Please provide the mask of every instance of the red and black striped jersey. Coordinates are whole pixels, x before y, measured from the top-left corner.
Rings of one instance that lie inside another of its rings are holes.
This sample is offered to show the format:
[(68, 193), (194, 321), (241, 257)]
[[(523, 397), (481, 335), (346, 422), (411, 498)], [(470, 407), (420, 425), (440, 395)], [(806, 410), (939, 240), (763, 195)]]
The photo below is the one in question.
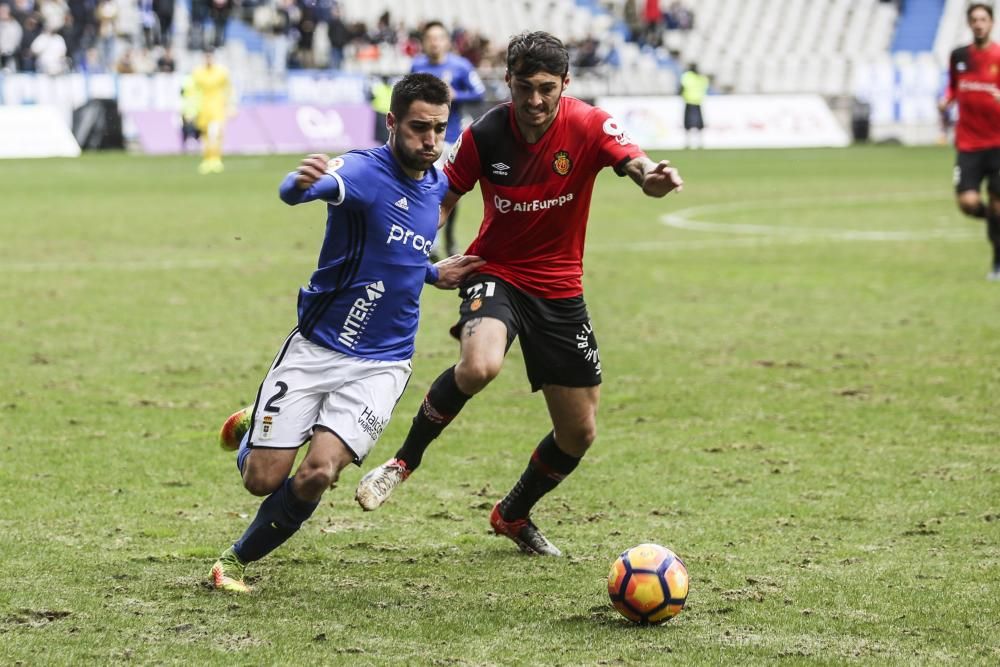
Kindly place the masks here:
[(564, 94), (554, 121), (537, 143), (526, 142), (517, 126), (511, 103), (499, 104), (467, 128), (450, 154), (445, 169), (452, 190), (463, 195), (479, 182), (484, 204), (484, 217), (478, 234), (467, 252), (487, 260), (481, 271), (496, 275), (530, 294), (546, 298), (567, 298), (582, 294), (582, 262), (587, 221), (594, 183), (599, 170), (612, 165), (621, 176), (628, 161), (644, 154), (607, 112)]
[(956, 148), (961, 151), (975, 151), (1000, 147), (1000, 44), (990, 42), (986, 47), (981, 49), (972, 44), (953, 50), (950, 60), (949, 83), (946, 98), (956, 100), (958, 104), (958, 120), (956, 126)]

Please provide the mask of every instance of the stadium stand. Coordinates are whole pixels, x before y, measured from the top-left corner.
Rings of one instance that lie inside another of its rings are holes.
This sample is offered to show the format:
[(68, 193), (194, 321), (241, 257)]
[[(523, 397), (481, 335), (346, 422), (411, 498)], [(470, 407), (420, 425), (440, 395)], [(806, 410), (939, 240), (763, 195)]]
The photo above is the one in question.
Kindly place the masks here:
[[(920, 137), (927, 138), (940, 121), (934, 108), (951, 50), (970, 39), (965, 19), (966, 0), (687, 0), (514, 0), (408, 0), (394, 4), (364, 0), (245, 0), (230, 13), (218, 58), (230, 67), (234, 86), (244, 102), (288, 100), (293, 79), (314, 72), (316, 77), (354, 76), (355, 80), (403, 74), (419, 51), (418, 28), (426, 19), (440, 19), (453, 29), (458, 50), (474, 61), (495, 98), (504, 96), (502, 52), (509, 36), (524, 29), (550, 30), (571, 44), (571, 53), (589, 52), (588, 67), (573, 66), (573, 94), (588, 98), (610, 95), (676, 95), (680, 72), (693, 61), (711, 78), (714, 93), (759, 94), (812, 93), (822, 95), (842, 114), (859, 102), (871, 108), (871, 121), (890, 135), (895, 124), (922, 125)], [(28, 32), (59, 24), (66, 43), (66, 70), (86, 76), (188, 71), (200, 59), (195, 48), (202, 40), (215, 40), (216, 30), (205, 0), (176, 0), (168, 26), (159, 26), (149, 13), (171, 0), (96, 0), (96, 8), (115, 8), (111, 18), (78, 13), (87, 3), (52, 0), (35, 4), (21, 0), (0, 0)], [(13, 57), (6, 58), (1, 76), (36, 71), (28, 34)], [(337, 19), (339, 10), (341, 45), (332, 46), (329, 28)], [(32, 86), (20, 83), (0, 90), (30, 90)], [(172, 53), (163, 56), (169, 42), (163, 35), (172, 35)], [(199, 30), (192, 16), (203, 16)]]

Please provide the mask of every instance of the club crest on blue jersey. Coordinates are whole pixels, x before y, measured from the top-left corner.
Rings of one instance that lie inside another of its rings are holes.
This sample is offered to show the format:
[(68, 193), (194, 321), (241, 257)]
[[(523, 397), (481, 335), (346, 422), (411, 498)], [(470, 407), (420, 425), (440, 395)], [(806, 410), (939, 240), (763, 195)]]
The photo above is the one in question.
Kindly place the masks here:
[(336, 157), (329, 161), (327, 167), (326, 173), (331, 173), (335, 172), (342, 167), (345, 163), (342, 157)]

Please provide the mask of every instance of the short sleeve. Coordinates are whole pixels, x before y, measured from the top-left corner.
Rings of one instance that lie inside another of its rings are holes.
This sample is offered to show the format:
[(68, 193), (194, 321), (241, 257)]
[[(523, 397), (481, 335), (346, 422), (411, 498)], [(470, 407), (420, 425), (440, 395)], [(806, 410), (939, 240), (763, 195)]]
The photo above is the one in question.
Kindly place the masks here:
[(473, 189), (481, 174), (480, 160), (470, 126), (464, 130), (449, 152), (444, 170), (449, 183), (449, 187), (459, 195), (463, 195)]
[(591, 131), (597, 138), (597, 159), (601, 166), (614, 166), (616, 172), (621, 176), (624, 165), (631, 160), (646, 155), (633, 141), (619, 121), (602, 109), (595, 107), (591, 114), (590, 125)]
[(378, 175), (376, 162), (364, 154), (348, 153), (331, 159), (325, 173), (337, 181), (339, 187), (335, 196), (328, 199), (324, 198), (329, 204), (354, 209), (372, 204), (374, 192), (378, 189), (377, 184)]

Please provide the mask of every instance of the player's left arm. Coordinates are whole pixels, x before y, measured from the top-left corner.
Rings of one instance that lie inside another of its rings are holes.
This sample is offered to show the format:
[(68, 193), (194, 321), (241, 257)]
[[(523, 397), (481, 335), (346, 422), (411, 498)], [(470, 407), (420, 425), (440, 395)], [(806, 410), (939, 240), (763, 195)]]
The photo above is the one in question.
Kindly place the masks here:
[(663, 160), (655, 162), (643, 155), (631, 159), (624, 166), (622, 170), (627, 175), (638, 185), (647, 196), (659, 198), (664, 196), (675, 190), (679, 192), (683, 187), (683, 181), (677, 169), (670, 166), (669, 160)]

